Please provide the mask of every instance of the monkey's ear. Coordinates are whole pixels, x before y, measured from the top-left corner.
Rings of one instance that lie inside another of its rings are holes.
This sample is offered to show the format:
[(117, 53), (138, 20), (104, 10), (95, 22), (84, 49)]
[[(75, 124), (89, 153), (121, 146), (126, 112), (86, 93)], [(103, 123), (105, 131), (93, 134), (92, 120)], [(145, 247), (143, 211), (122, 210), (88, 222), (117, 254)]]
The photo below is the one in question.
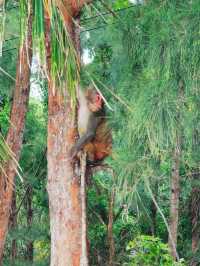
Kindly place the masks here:
[(95, 97), (95, 101), (98, 105), (98, 103), (102, 103), (102, 98), (100, 94), (98, 92)]

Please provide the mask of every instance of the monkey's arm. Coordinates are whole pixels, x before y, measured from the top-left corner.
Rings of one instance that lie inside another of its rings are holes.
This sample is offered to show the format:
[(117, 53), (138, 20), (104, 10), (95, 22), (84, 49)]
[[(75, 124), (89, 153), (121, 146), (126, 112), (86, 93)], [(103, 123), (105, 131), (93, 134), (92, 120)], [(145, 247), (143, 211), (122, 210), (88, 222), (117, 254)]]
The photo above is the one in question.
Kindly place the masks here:
[(85, 145), (90, 142), (94, 139), (96, 132), (96, 130), (101, 120), (101, 117), (95, 114), (96, 113), (91, 113), (89, 119), (87, 127), (86, 133), (81, 136), (76, 143), (72, 148), (71, 153), (73, 159), (77, 154), (84, 146)]

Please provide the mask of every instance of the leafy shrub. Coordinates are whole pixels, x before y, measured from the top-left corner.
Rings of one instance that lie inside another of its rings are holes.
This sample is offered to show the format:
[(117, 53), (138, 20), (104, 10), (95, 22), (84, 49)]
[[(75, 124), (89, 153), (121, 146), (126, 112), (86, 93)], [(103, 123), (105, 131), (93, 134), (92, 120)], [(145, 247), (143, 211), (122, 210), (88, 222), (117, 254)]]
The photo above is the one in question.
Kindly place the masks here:
[(127, 247), (127, 251), (129, 252), (128, 258), (129, 256), (129, 262), (123, 265), (134, 266), (138, 265), (143, 266), (179, 266), (184, 265), (183, 261), (175, 262), (172, 257), (169, 253), (169, 250), (167, 244), (162, 243), (160, 239), (155, 237), (144, 235), (139, 235), (141, 236), (137, 236), (134, 240), (130, 241)]

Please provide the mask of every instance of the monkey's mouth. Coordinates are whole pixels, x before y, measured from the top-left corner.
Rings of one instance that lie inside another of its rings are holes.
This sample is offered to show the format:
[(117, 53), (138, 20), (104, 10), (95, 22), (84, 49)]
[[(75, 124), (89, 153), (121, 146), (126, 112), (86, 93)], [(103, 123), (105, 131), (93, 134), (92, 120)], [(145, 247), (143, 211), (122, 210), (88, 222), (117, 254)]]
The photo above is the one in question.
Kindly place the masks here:
[(89, 108), (92, 112), (96, 112), (100, 110), (102, 108), (102, 104), (101, 103), (97, 104), (96, 102), (94, 103), (90, 103)]

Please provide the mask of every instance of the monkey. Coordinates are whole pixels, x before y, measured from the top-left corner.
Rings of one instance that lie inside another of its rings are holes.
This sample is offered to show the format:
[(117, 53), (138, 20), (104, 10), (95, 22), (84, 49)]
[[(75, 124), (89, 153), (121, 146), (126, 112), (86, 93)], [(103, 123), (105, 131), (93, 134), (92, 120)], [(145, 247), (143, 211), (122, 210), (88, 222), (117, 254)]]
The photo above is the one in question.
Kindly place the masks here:
[(78, 111), (78, 129), (80, 138), (78, 140), (72, 148), (71, 153), (74, 159), (82, 149), (87, 153), (87, 161), (91, 163), (96, 163), (100, 162), (105, 158), (111, 154), (112, 144), (112, 140), (111, 131), (107, 124), (105, 113), (104, 101), (102, 97), (99, 92), (97, 92), (95, 88), (89, 87), (84, 94), (82, 91), (79, 92), (78, 99), (79, 106)]

